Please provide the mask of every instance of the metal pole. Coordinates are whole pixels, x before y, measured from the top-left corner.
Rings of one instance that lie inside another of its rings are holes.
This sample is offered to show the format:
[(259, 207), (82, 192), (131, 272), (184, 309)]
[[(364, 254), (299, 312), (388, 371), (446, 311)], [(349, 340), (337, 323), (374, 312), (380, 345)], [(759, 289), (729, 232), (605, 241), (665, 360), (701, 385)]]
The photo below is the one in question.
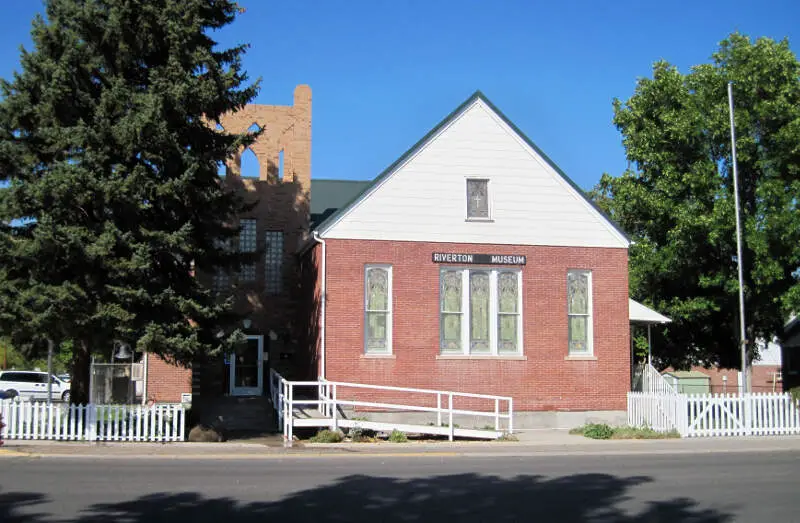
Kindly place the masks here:
[(52, 340), (48, 339), (47, 371), (48, 378), (47, 393), (47, 405), (50, 406), (52, 402), (52, 369), (53, 347), (54, 344)]
[(732, 166), (734, 191), (736, 225), (737, 257), (739, 292), (740, 326), (740, 340), (742, 383), (743, 392), (749, 392), (747, 376), (747, 344), (745, 318), (743, 273), (742, 260), (742, 241), (740, 217), (740, 210), (738, 184), (738, 173), (736, 155), (736, 144), (734, 115), (733, 92), (733, 82), (728, 81), (728, 88), (729, 110), (730, 116), (731, 138)]

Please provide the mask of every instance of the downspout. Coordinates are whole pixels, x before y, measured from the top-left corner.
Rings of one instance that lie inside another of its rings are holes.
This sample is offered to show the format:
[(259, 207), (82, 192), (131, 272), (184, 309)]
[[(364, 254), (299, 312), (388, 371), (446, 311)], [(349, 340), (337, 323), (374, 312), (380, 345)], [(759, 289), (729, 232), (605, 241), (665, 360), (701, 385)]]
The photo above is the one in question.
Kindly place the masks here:
[(322, 256), (321, 266), (322, 278), (320, 298), (321, 299), (320, 312), (320, 366), (319, 379), (323, 381), (326, 377), (325, 325), (326, 313), (325, 315), (326, 297), (326, 243), (315, 229), (312, 234), (313, 239), (322, 246)]
[[(142, 405), (147, 405), (147, 393), (148, 377), (149, 359), (149, 355), (147, 351), (144, 354), (143, 378), (142, 397)], [(135, 388), (134, 393), (135, 395)]]

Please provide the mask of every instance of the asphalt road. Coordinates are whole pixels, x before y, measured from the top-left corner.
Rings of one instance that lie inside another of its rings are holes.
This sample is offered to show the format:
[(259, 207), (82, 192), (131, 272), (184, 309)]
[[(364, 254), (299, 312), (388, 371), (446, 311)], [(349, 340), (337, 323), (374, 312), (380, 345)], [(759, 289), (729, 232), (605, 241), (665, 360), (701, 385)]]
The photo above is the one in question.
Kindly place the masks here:
[(800, 454), (788, 452), (637, 456), (441, 457), (406, 456), (390, 457), (298, 457), (257, 460), (173, 460), (168, 458), (125, 460), (115, 459), (3, 457), (0, 461), (0, 523), (36, 523), (48, 521), (145, 523), (156, 522), (282, 523), (287, 522), (508, 522), (622, 522), (626, 523), (681, 522), (707, 523), (730, 522), (800, 521), (800, 498), (798, 494)]

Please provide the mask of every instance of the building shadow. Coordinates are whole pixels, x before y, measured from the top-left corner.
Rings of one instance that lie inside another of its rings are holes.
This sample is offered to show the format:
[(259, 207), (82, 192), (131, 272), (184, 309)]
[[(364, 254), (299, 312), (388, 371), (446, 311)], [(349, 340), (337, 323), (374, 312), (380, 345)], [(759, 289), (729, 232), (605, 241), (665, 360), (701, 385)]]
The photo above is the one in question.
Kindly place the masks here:
[[(443, 522), (530, 522), (537, 521), (570, 522), (673, 523), (720, 523), (733, 520), (733, 515), (702, 506), (691, 498), (677, 498), (664, 501), (638, 500), (632, 488), (653, 481), (648, 477), (621, 477), (603, 474), (583, 474), (559, 477), (521, 476), (510, 478), (473, 474), (463, 474), (406, 479), (360, 475), (345, 477), (333, 483), (290, 494), (276, 501), (243, 503), (229, 497), (209, 497), (197, 492), (151, 494), (116, 503), (102, 503), (88, 506), (75, 518), (37, 515), (25, 516), (18, 511), (29, 511), (32, 504), (45, 501), (39, 494), (7, 494), (0, 502), (0, 520), (9, 523), (34, 522), (55, 520), (83, 523), (94, 523), (118, 521), (127, 523), (188, 522), (262, 523), (267, 521), (294, 522)], [(619, 505), (632, 502), (641, 508), (628, 511)], [(270, 496), (265, 487), (263, 497)]]

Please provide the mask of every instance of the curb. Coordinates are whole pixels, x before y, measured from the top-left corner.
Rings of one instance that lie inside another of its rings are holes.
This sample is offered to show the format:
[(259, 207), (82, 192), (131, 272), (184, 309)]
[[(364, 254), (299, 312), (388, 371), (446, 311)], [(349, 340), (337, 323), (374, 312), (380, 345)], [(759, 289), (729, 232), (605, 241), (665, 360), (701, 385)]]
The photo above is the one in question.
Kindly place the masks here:
[(336, 447), (281, 449), (265, 449), (261, 452), (235, 451), (229, 452), (179, 452), (173, 453), (117, 452), (107, 447), (100, 452), (92, 449), (88, 452), (64, 452), (61, 448), (52, 453), (42, 449), (0, 449), (0, 458), (23, 457), (45, 459), (143, 460), (268, 460), (364, 458), (386, 459), (395, 458), (469, 458), (587, 456), (673, 455), (730, 454), (800, 452), (798, 445), (781, 444), (765, 446), (744, 445), (732, 447), (654, 447), (643, 445), (636, 445), (628, 448), (596, 446), (559, 446), (555, 445), (525, 446), (500, 449), (482, 448), (457, 448), (425, 449), (401, 448), (391, 451), (387, 449), (357, 449)]

